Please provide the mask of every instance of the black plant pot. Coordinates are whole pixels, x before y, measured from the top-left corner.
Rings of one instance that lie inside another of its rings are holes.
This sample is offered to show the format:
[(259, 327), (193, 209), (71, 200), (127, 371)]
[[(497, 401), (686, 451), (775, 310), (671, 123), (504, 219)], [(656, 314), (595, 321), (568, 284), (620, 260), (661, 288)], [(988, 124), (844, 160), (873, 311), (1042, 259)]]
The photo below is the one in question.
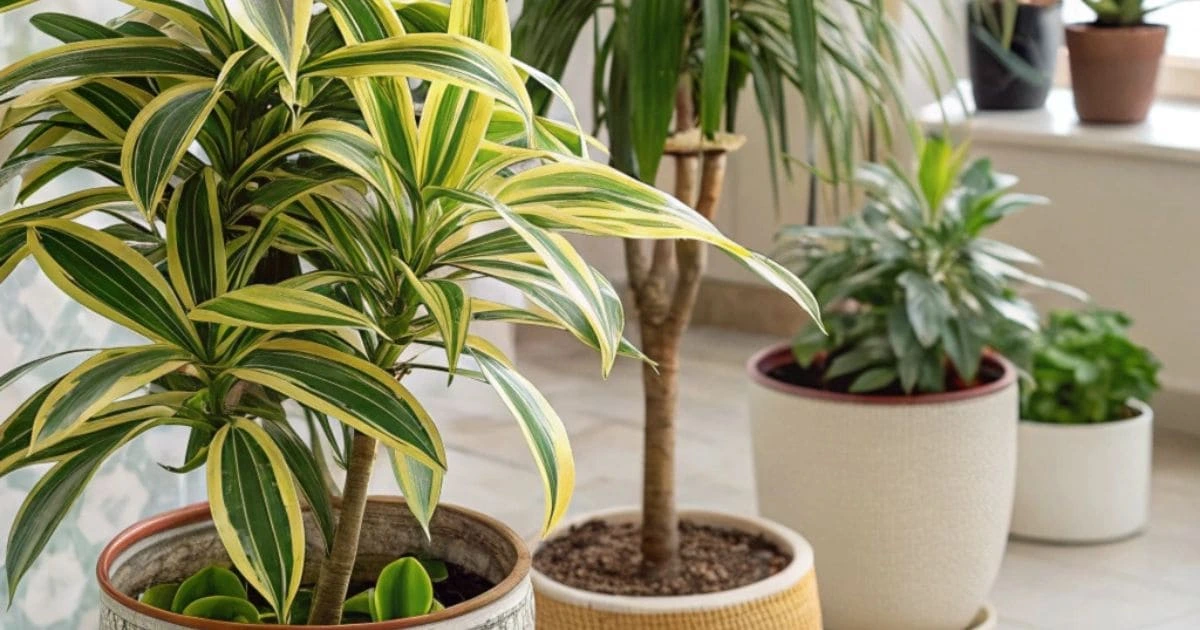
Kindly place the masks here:
[[(1019, 4), (1011, 46), (1006, 52), (998, 38), (989, 34), (985, 27), (978, 23), (975, 7), (968, 8), (968, 53), (973, 92), (976, 108), (980, 110), (1016, 110), (1040, 108), (1044, 105), (1053, 81), (1057, 59), (1063, 36), (1063, 25), (1060, 1), (1050, 5)], [(995, 15), (1000, 15), (999, 1), (993, 1)], [(972, 4), (980, 0), (969, 0)]]

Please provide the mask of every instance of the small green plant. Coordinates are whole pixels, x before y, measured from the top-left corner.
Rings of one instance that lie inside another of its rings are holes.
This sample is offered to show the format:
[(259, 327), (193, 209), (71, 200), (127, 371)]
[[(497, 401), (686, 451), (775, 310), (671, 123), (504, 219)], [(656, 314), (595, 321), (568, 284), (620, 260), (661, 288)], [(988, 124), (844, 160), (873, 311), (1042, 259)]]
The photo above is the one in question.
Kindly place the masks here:
[(1168, 0), (1152, 6), (1145, 0), (1082, 0), (1096, 15), (1096, 24), (1106, 26), (1134, 26), (1144, 24), (1146, 16), (1168, 6), (1190, 0)]
[(1002, 354), (1019, 351), (1023, 335), (1010, 333), (1019, 327), (1036, 332), (1040, 322), (1034, 307), (1013, 290), (1025, 284), (1083, 297), (1079, 290), (1029, 274), (1017, 265), (1038, 263), (1035, 257), (1021, 249), (981, 236), (988, 227), (1029, 205), (1045, 202), (1043, 198), (1011, 192), (1016, 178), (995, 174), (986, 158), (966, 163), (966, 145), (957, 147), (940, 138), (930, 138), (919, 149), (919, 165), (911, 175), (896, 165), (865, 164), (859, 171), (859, 182), (868, 197), (862, 212), (835, 226), (792, 226), (781, 230), (782, 262), (793, 266), (818, 296), (829, 336), (810, 326), (796, 336), (793, 349), (797, 363), (806, 369), (819, 362), (825, 387), (853, 392), (933, 393), (976, 383), (987, 342), (1010, 339), (1015, 347), (997, 347)]
[(1022, 419), (1059, 423), (1088, 423), (1112, 421), (1130, 417), (1135, 413), (1128, 405), (1129, 399), (1146, 400), (1159, 388), (1157, 375), (1161, 365), (1149, 350), (1132, 342), (1127, 335), (1131, 319), (1118, 311), (1097, 309), (1086, 311), (1061, 310), (1051, 314), (1049, 324), (1035, 340), (1032, 373), (1032, 385), (1022, 388)]
[[(200, 570), (182, 582), (155, 585), (143, 592), (140, 601), (156, 608), (198, 618), (254, 624), (275, 622), (278, 618), (268, 605), (255, 606), (241, 578), (231, 570), (218, 566), (211, 566)], [(345, 600), (342, 619), (343, 623), (392, 620), (418, 616), (442, 609), (443, 605), (434, 597), (434, 584), (448, 578), (447, 566), (441, 561), (402, 557), (386, 565), (378, 577), (376, 586)], [(306, 619), (312, 602), (312, 590), (302, 588), (292, 602), (290, 616), (294, 619)]]
[(1035, 67), (1012, 50), (1015, 35), (1019, 9), (1022, 4), (1051, 5), (1055, 0), (1043, 0), (1039, 2), (1032, 2), (1028, 0), (971, 0), (968, 5), (969, 17), (968, 27), (971, 37), (978, 41), (1013, 74), (1034, 85), (1040, 85), (1048, 81)]

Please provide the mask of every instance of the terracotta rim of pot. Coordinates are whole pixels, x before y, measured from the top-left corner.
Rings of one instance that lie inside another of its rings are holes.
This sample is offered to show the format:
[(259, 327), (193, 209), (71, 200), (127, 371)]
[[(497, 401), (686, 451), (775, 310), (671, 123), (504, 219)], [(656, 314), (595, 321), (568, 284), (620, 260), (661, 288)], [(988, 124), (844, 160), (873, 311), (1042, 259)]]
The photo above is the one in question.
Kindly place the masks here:
[[(151, 536), (174, 529), (200, 524), (211, 519), (210, 504), (203, 502), (169, 511), (139, 522), (124, 530), (105, 546), (98, 559), (96, 573), (101, 590), (108, 596), (127, 608), (150, 617), (186, 627), (208, 630), (249, 630), (267, 627), (285, 630), (344, 630), (348, 628), (367, 630), (393, 630), (453, 619), (491, 604), (517, 587), (530, 572), (532, 564), (531, 555), (524, 541), (510, 528), (492, 517), (469, 509), (443, 503), (437, 508), (456, 512), (478, 521), (502, 534), (516, 549), (517, 555), (514, 567), (503, 580), (479, 596), (431, 614), (398, 620), (353, 624), (323, 625), (278, 625), (248, 624), (210, 620), (186, 616), (149, 606), (118, 590), (109, 579), (110, 570), (115, 560), (137, 543)], [(405, 503), (402, 498), (385, 496), (373, 497), (368, 501), (379, 503)]]
[(873, 405), (904, 405), (941, 404), (969, 400), (994, 394), (1016, 384), (1017, 370), (1007, 359), (991, 351), (985, 352), (983, 362), (1001, 371), (1001, 376), (996, 380), (963, 390), (939, 393), (910, 395), (882, 395), (854, 394), (817, 389), (780, 381), (767, 375), (771, 370), (794, 362), (790, 346), (784, 342), (763, 349), (748, 360), (746, 370), (751, 379), (760, 386), (786, 394), (800, 397), (846, 403)]
[(1135, 424), (1148, 422), (1153, 413), (1151, 406), (1142, 400), (1131, 398), (1125, 404), (1137, 413), (1133, 417), (1097, 422), (1071, 422), (1067, 423), (1053, 422), (1048, 422), (1023, 418), (1020, 421), (1022, 425), (1048, 431), (1063, 430), (1063, 431), (1078, 430), (1102, 431), (1106, 429), (1116, 430)]
[(1078, 33), (1091, 33), (1096, 32), (1111, 33), (1115, 33), (1127, 35), (1134, 31), (1165, 31), (1169, 29), (1167, 25), (1152, 23), (1147, 23), (1125, 26), (1115, 26), (1099, 25), (1093, 22), (1078, 22), (1065, 25), (1066, 31)]
[[(671, 612), (700, 612), (737, 606), (781, 593), (801, 582), (808, 573), (815, 570), (813, 548), (802, 535), (774, 521), (758, 516), (741, 515), (705, 509), (682, 507), (677, 511), (680, 519), (764, 536), (783, 552), (791, 556), (791, 560), (780, 571), (761, 580), (728, 590), (699, 594), (667, 596), (639, 596), (607, 594), (569, 586), (533, 568), (532, 577), (535, 590), (552, 599), (576, 606), (584, 606), (609, 613), (648, 614)], [(602, 520), (612, 523), (641, 522), (640, 507), (621, 507), (601, 510), (584, 514), (558, 527), (546, 540), (568, 535), (573, 526), (593, 520)]]

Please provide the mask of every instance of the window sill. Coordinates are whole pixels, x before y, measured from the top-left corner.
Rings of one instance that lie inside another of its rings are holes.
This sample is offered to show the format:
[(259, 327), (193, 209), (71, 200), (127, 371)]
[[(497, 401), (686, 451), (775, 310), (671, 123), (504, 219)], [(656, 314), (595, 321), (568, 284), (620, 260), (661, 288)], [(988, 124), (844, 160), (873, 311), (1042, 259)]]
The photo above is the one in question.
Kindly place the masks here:
[(1080, 123), (1074, 110), (1071, 91), (1064, 88), (1053, 89), (1044, 108), (1039, 110), (967, 113), (974, 109), (969, 82), (962, 82), (959, 87), (966, 102), (966, 112), (957, 96), (951, 95), (922, 109), (919, 117), (926, 130), (933, 132), (944, 129), (941, 108), (945, 108), (948, 126), (952, 132), (968, 132), (975, 142), (1075, 151), (1086, 151), (1145, 159), (1200, 164), (1200, 102), (1159, 99), (1146, 121), (1135, 125), (1096, 125)]

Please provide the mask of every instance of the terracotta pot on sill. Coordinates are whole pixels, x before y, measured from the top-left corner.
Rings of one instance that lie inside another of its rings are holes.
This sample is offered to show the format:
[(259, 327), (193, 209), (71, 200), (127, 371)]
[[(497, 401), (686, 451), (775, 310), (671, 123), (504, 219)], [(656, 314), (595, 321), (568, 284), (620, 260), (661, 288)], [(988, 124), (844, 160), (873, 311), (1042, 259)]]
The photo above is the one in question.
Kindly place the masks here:
[(1092, 123), (1137, 123), (1145, 119), (1154, 100), (1156, 82), (1161, 59), (1164, 53), (1168, 27), (1160, 25), (1145, 25), (1121, 27), (1109, 27), (1090, 24), (1074, 24), (1066, 26), (1066, 40), (1068, 48), (1075, 107), (1081, 121)]

